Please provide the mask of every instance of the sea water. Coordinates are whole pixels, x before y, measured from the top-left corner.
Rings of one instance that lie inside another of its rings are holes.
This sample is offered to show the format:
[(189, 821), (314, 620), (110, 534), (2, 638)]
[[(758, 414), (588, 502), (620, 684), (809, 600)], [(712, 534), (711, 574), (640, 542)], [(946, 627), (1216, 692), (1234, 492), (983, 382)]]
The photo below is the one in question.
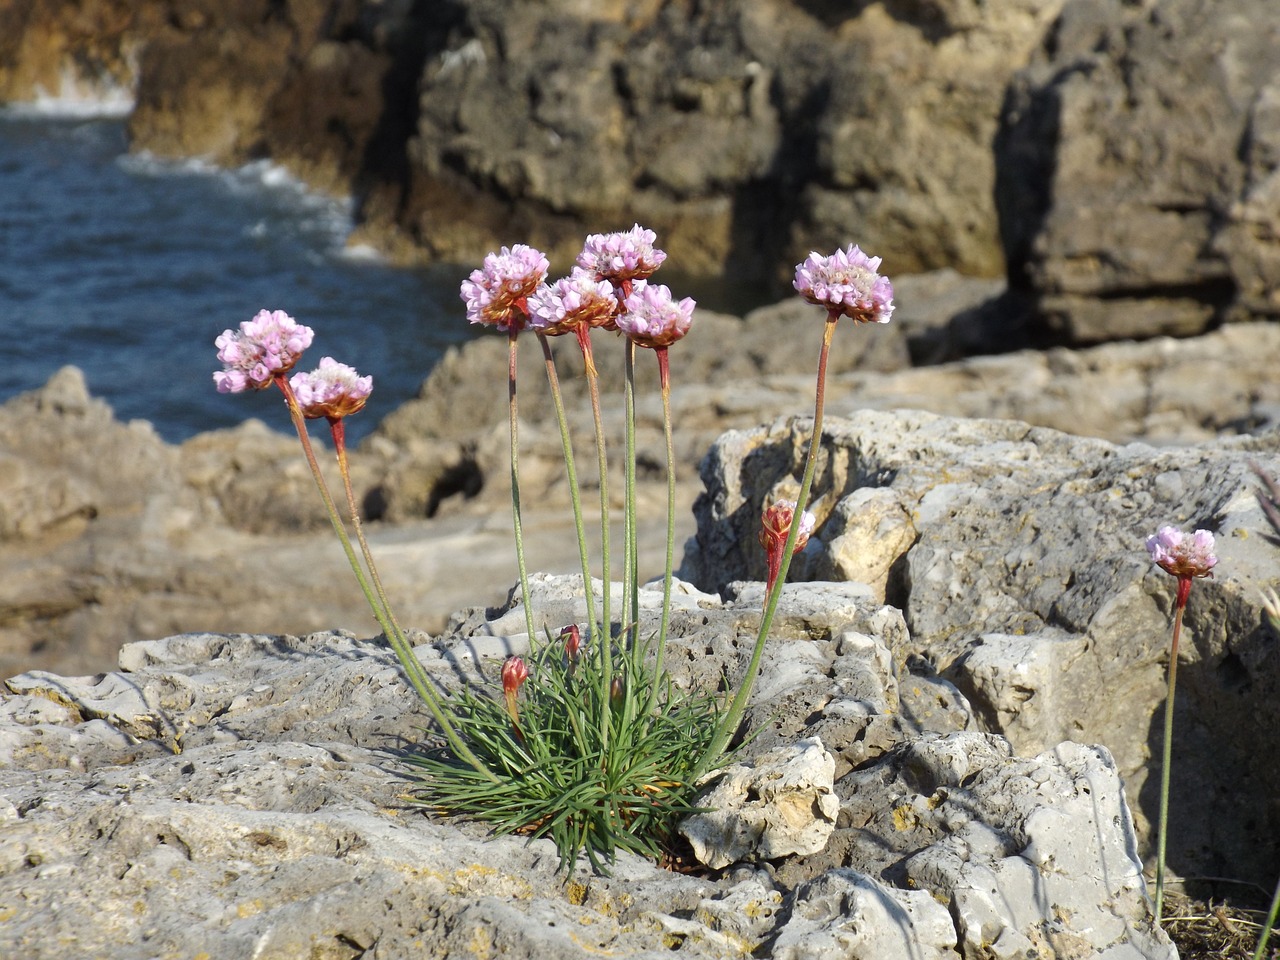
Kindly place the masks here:
[[(328, 355), (374, 377), (374, 393), (365, 411), (348, 421), (348, 436), (355, 442), (372, 430), (379, 420), (413, 395), (449, 346), (494, 333), (468, 325), (458, 290), (474, 264), (405, 269), (381, 262), (374, 251), (346, 245), (352, 224), (349, 203), (309, 191), (278, 167), (264, 161), (229, 171), (199, 160), (165, 161), (129, 151), (124, 121), (131, 104), (126, 93), (78, 97), (72, 84), (67, 94), (0, 109), (0, 402), (43, 384), (64, 364), (80, 367), (93, 394), (106, 400), (121, 420), (146, 419), (171, 443), (256, 416), (282, 432), (290, 429), (276, 391), (227, 396), (214, 392), (215, 337), (264, 309), (282, 309), (317, 332), (300, 369), (310, 369)], [(682, 278), (669, 265), (662, 278), (677, 296), (693, 295), (703, 307), (741, 313), (767, 300), (764, 287)], [(495, 371), (495, 390), (505, 390), (504, 371)]]
[(60, 367), (71, 364), (83, 370), (91, 392), (111, 404), (120, 420), (147, 419), (170, 442), (257, 416), (282, 431), (290, 428), (276, 392), (223, 396), (214, 391), (215, 337), (264, 309), (282, 309), (317, 332), (299, 369), (310, 369), (327, 354), (374, 377), (374, 393), (366, 411), (348, 422), (349, 435), (357, 440), (416, 390), (447, 348), (482, 332), (468, 326), (457, 288), (470, 269), (459, 265), (404, 270), (380, 262), (374, 253), (345, 246), (351, 223), (348, 203), (314, 194), (272, 164), (256, 163), (229, 172), (199, 161), (168, 162), (129, 153), (123, 120), (111, 106), (85, 117), (62, 101), (0, 111), (0, 401), (43, 384)]

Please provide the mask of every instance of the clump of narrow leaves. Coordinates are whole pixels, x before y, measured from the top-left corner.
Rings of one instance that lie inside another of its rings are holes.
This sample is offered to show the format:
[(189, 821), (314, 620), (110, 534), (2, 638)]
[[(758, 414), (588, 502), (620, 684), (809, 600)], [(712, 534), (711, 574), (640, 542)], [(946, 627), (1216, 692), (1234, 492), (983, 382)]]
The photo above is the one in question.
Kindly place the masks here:
[[(694, 804), (696, 764), (703, 757), (719, 723), (719, 699), (704, 694), (685, 694), (644, 664), (649, 644), (631, 642), (623, 649), (594, 642), (570, 654), (563, 643), (549, 642), (530, 655), (527, 671), (534, 682), (520, 684), (518, 710), (508, 710), (511, 683), (465, 686), (450, 699), (451, 711), (473, 754), (497, 779), (490, 779), (446, 750), (413, 754), (407, 761), (417, 769), (416, 802), (450, 814), (472, 817), (493, 825), (497, 834), (520, 834), (554, 841), (566, 872), (584, 851), (593, 869), (604, 872), (622, 850), (657, 859), (670, 849), (677, 821), (699, 810)], [(504, 679), (519, 672), (506, 669)]]

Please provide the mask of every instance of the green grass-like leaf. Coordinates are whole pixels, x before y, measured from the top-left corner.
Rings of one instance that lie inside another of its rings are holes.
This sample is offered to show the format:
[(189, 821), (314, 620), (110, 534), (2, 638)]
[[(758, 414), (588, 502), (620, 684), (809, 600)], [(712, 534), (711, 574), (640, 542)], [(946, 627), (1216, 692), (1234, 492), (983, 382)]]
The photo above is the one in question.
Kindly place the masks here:
[[(550, 838), (557, 845), (562, 871), (568, 872), (583, 852), (597, 872), (605, 872), (621, 850), (656, 859), (668, 848), (677, 820), (697, 811), (692, 769), (704, 755), (719, 722), (719, 699), (705, 694), (682, 695), (665, 677), (654, 677), (646, 662), (648, 643), (629, 643), (605, 653), (593, 643), (573, 666), (566, 661), (563, 645), (552, 641), (530, 656), (530, 677), (521, 690), (519, 732), (514, 728), (498, 686), (458, 691), (448, 706), (456, 727), (469, 748), (498, 779), (495, 784), (447, 751), (417, 753), (407, 759), (419, 775), (414, 801), (449, 815), (467, 816), (492, 824), (496, 833)], [(603, 675), (608, 663), (622, 680), (621, 696), (611, 696), (613, 677)]]

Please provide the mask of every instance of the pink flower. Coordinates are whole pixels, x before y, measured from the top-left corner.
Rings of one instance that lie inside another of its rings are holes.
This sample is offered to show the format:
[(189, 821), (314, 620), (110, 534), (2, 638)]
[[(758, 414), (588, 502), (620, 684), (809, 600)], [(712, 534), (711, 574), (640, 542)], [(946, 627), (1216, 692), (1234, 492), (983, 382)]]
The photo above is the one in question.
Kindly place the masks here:
[(586, 270), (575, 268), (569, 277), (560, 279), (551, 285), (543, 283), (527, 298), (529, 326), (544, 334), (554, 336), (566, 333), (583, 324), (589, 327), (605, 327), (610, 325), (618, 306), (613, 287), (606, 281), (598, 280)]
[(827, 308), (831, 317), (847, 316), (855, 322), (889, 323), (894, 309), (892, 283), (877, 273), (883, 258), (868, 257), (854, 244), (846, 250), (838, 250), (828, 258), (812, 252), (797, 268), (793, 285), (805, 300)]
[(652, 275), (666, 259), (666, 253), (653, 247), (656, 237), (654, 232), (635, 224), (630, 231), (588, 236), (577, 260), (578, 265), (591, 273), (598, 279), (607, 280), (620, 287), (627, 281), (646, 279)]
[(1199, 529), (1189, 536), (1176, 527), (1166, 525), (1159, 528), (1157, 533), (1147, 538), (1145, 545), (1153, 562), (1170, 574), (1181, 579), (1212, 577), (1211, 571), (1218, 561), (1213, 552), (1215, 544), (1214, 537), (1208, 530)]
[(461, 283), (460, 296), (465, 301), (468, 322), (497, 326), (500, 331), (521, 330), (527, 319), (526, 299), (545, 278), (549, 263), (544, 254), (524, 244), (516, 244), (510, 248), (502, 247), (499, 253), (490, 253), (485, 258), (483, 267), (472, 272), (469, 279)]
[[(796, 507), (796, 501), (780, 499), (763, 510), (759, 542), (765, 548), (768, 571), (766, 591), (771, 591), (780, 571), (786, 542), (789, 537)], [(815, 527), (816, 519), (812, 513), (806, 511), (801, 514), (800, 526), (793, 549), (793, 554), (803, 549)]]
[(685, 336), (691, 325), (695, 301), (688, 297), (676, 302), (667, 286), (637, 281), (625, 302), (625, 311), (616, 318), (617, 328), (637, 345), (650, 348), (665, 347)]
[(217, 391), (223, 393), (243, 392), (247, 389), (261, 390), (269, 386), (275, 377), (292, 369), (303, 351), (312, 344), (314, 330), (299, 324), (284, 312), (261, 310), (253, 319), (241, 323), (239, 331), (225, 330), (215, 341), (218, 351), (218, 359), (224, 363), (225, 370), (213, 374)]
[(304, 416), (310, 419), (322, 418), (338, 419), (357, 412), (363, 408), (372, 390), (372, 376), (360, 377), (352, 367), (338, 362), (330, 357), (323, 357), (313, 373), (298, 373), (291, 377), (290, 382)]

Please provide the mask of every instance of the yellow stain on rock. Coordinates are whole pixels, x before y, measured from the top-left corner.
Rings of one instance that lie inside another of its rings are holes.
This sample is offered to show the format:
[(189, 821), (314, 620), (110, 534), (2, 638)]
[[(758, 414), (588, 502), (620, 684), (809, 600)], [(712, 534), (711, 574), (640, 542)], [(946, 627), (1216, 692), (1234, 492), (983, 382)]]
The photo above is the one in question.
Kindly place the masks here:
[(904, 804), (894, 809), (893, 814), (893, 822), (895, 830), (899, 832), (906, 832), (918, 826), (920, 821), (918, 816), (910, 804)]

